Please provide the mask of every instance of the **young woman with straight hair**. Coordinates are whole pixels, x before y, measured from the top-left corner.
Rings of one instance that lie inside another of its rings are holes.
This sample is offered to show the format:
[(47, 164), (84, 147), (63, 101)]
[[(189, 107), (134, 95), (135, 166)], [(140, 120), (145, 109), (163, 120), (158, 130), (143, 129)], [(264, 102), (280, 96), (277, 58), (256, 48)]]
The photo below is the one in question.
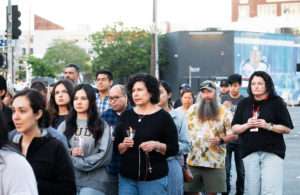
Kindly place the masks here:
[(59, 125), (63, 122), (68, 114), (72, 104), (71, 99), (73, 87), (72, 83), (68, 80), (61, 80), (57, 82), (56, 82), (52, 90), (49, 103), (47, 105), (47, 111), (49, 112), (50, 118), (50, 126), (56, 129), (57, 129)]
[(102, 120), (98, 114), (96, 104), (96, 96), (94, 90), (90, 84), (79, 84), (74, 88), (72, 98), (71, 96), (72, 107), (69, 114), (64, 122), (59, 126), (58, 130), (64, 133), (69, 143), (71, 149), (70, 153), (75, 171), (75, 175), (78, 195), (83, 195), (87, 194), (92, 195), (102, 195), (106, 194), (109, 188), (108, 167), (112, 153), (112, 141), (110, 129), (106, 122)]

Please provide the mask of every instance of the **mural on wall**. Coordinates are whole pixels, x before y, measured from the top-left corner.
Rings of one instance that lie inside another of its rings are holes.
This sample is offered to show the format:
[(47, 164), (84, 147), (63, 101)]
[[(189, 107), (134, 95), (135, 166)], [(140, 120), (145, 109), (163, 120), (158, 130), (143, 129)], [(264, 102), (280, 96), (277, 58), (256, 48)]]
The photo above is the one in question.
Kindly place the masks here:
[(237, 32), (236, 30), (234, 41), (234, 54), (235, 72), (241, 74), (245, 78), (249, 78), (252, 73), (259, 70), (268, 72), (274, 81), (276, 92), (287, 101), (295, 100), (299, 101), (300, 97), (300, 72), (296, 73), (296, 65), (300, 63), (300, 36), (281, 34), (253, 33), (255, 32)]

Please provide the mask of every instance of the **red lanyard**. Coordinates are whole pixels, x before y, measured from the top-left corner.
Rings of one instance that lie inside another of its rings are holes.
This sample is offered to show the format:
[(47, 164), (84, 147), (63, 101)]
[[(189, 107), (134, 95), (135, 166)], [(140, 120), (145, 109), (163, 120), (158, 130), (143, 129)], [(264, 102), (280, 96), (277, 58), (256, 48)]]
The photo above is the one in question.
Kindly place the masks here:
[[(255, 112), (254, 109), (254, 103), (253, 106), (253, 116), (256, 116), (259, 110), (260, 106), (260, 104), (256, 110)], [(268, 99), (268, 95), (263, 99), (266, 100)]]

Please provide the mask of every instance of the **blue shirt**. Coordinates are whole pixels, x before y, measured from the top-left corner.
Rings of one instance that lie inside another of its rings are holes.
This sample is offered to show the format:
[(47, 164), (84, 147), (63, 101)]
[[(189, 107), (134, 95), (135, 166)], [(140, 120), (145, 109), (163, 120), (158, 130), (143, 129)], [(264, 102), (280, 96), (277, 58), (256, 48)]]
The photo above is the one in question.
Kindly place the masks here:
[(109, 96), (105, 96), (105, 97), (101, 99), (101, 95), (100, 97), (99, 93), (96, 93), (96, 102), (97, 110), (100, 115), (107, 110), (111, 108), (110, 104), (109, 103)]
[[(179, 150), (177, 155), (179, 156), (183, 154), (188, 154), (191, 148), (189, 135), (188, 122), (185, 115), (173, 109), (169, 112), (169, 113), (173, 119), (177, 129), (178, 139)], [(171, 156), (170, 158), (172, 158)]]
[[(102, 113), (101, 118), (107, 122), (110, 127), (113, 127), (113, 136), (115, 136), (115, 128), (119, 119), (120, 115), (119, 115), (111, 108)], [(120, 171), (121, 160), (121, 156), (113, 152), (111, 160), (108, 171), (111, 174), (118, 174)], [(128, 104), (125, 110), (131, 109), (132, 107)]]

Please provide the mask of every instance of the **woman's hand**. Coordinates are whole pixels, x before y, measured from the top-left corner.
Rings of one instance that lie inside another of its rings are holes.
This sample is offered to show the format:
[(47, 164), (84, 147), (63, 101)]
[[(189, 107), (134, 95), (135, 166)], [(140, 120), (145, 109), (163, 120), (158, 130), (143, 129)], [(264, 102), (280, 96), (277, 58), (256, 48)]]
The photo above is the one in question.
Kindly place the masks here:
[(125, 137), (123, 141), (123, 142), (118, 145), (118, 149), (121, 156), (128, 148), (133, 147), (134, 143), (133, 139), (128, 137)]
[(143, 142), (139, 147), (145, 152), (150, 152), (156, 149), (159, 149), (157, 148), (159, 143), (156, 141), (146, 141), (148, 142)]
[(268, 129), (269, 127), (268, 123), (263, 119), (257, 119), (258, 123), (257, 121), (258, 124), (257, 127), (260, 128)]
[(249, 118), (247, 122), (248, 128), (253, 128), (251, 127), (255, 128), (260, 127), (261, 123), (261, 121), (259, 121), (264, 119), (258, 119), (254, 117), (251, 118)]
[(122, 143), (123, 143), (124, 147), (128, 148), (133, 147), (134, 143), (133, 139), (128, 137), (125, 137)]
[(72, 149), (71, 154), (73, 156), (78, 156), (76, 157), (80, 156), (83, 156), (84, 154), (82, 150), (83, 149), (78, 148), (80, 147), (76, 147)]

